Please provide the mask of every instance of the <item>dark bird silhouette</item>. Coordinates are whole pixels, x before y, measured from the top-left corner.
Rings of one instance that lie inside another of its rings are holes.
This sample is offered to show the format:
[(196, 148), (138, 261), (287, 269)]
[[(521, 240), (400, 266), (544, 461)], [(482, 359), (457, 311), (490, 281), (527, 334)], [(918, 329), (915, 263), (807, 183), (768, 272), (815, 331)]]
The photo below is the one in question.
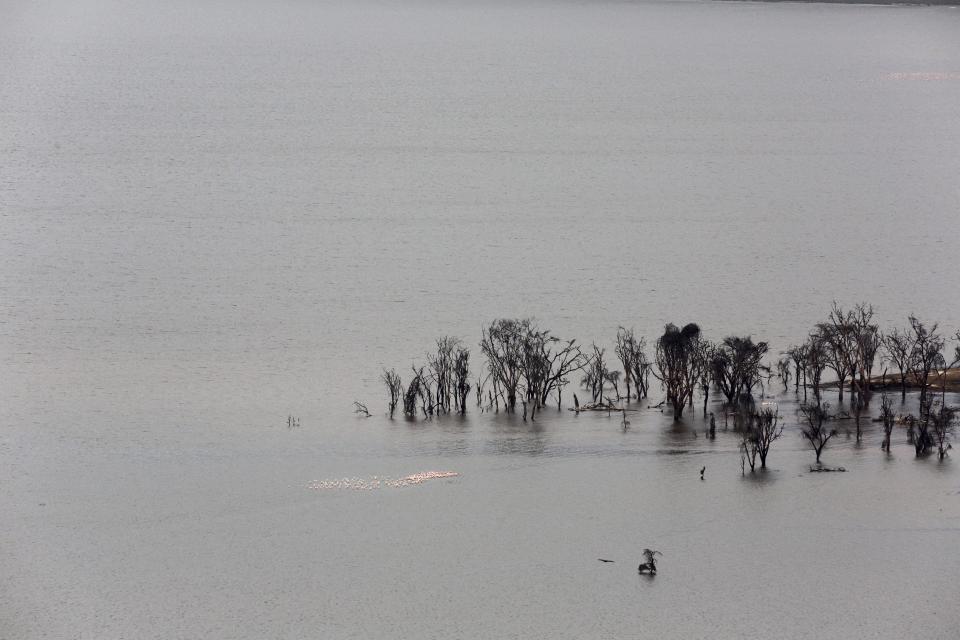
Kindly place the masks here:
[(601, 562), (608, 563), (612, 563), (615, 561), (607, 559), (600, 558), (598, 560)]
[(704, 465), (700, 471), (700, 474), (701, 480), (704, 480), (704, 475), (706, 467)]

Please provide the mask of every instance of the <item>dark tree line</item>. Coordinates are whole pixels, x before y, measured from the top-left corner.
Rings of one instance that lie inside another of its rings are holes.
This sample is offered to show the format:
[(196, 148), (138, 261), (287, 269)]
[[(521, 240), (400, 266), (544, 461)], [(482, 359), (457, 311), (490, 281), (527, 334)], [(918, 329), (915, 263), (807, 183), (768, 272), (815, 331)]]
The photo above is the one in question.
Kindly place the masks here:
[[(487, 410), (518, 412), (532, 419), (553, 399), (561, 410), (564, 390), (577, 372), (592, 404), (583, 405), (573, 396), (576, 409), (623, 410), (616, 403), (648, 397), (651, 375), (658, 380), (675, 419), (681, 419), (699, 391), (706, 419), (711, 389), (724, 398), (725, 415), (734, 415), (746, 464), (765, 466), (771, 443), (782, 435), (782, 421), (776, 412), (754, 408), (754, 396), (775, 373), (763, 363), (770, 346), (749, 336), (728, 336), (716, 343), (705, 338), (697, 324), (667, 325), (654, 344), (653, 361), (646, 356), (647, 339), (624, 327), (618, 328), (612, 357), (606, 349), (593, 343), (587, 352), (575, 340), (559, 338), (529, 319), (497, 319), (483, 328), (479, 348), (484, 360), (479, 374), (471, 370), (470, 351), (456, 338), (446, 336), (438, 339), (424, 366), (412, 366), (409, 381), (405, 388), (397, 371), (384, 369), (380, 377), (387, 390), (390, 417), (401, 403), (406, 416), (466, 413), (469, 393), (475, 390), (477, 406)], [(862, 439), (861, 417), (878, 383), (873, 373), (878, 361), (896, 367), (903, 402), (908, 384), (920, 389), (920, 409), (917, 416), (897, 416), (885, 395), (878, 420), (884, 427), (883, 449), (889, 450), (893, 425), (900, 421), (910, 424), (909, 437), (919, 457), (935, 447), (942, 458), (947, 452), (957, 413), (945, 404), (945, 385), (938, 397), (936, 383), (943, 378), (945, 339), (935, 323), (928, 325), (910, 315), (908, 327), (883, 333), (875, 322), (872, 305), (858, 304), (848, 310), (834, 302), (825, 320), (815, 325), (805, 341), (786, 350), (776, 363), (776, 374), (787, 391), (792, 381), (796, 394), (804, 394), (800, 411), (802, 431), (818, 457), (837, 430), (823, 426), (832, 419), (823, 400), (824, 374), (829, 371), (836, 380), (840, 406), (848, 389), (849, 405), (856, 422), (857, 440)], [(951, 366), (960, 363), (960, 346), (956, 347)], [(886, 368), (882, 385), (886, 387)]]
[[(945, 372), (948, 365), (943, 354), (946, 342), (936, 323), (928, 324), (911, 315), (906, 328), (894, 328), (884, 334), (873, 320), (874, 312), (871, 305), (859, 304), (846, 311), (835, 302), (825, 321), (817, 324), (807, 341), (786, 351), (777, 367), (786, 390), (792, 364), (796, 393), (803, 389), (803, 402), (807, 403), (807, 386), (811, 388), (816, 407), (821, 404), (821, 383), (823, 372), (829, 368), (836, 379), (839, 403), (844, 403), (844, 388), (849, 388), (851, 409), (856, 422), (857, 441), (862, 437), (861, 418), (877, 386), (886, 387), (886, 369), (879, 386), (874, 375), (874, 369), (878, 360), (896, 368), (901, 394), (901, 403), (905, 401), (908, 385), (919, 389), (919, 415), (907, 415), (902, 419), (909, 424), (909, 440), (914, 445), (917, 457), (923, 455), (936, 446), (940, 457), (946, 455), (955, 421), (955, 412), (945, 405), (945, 393), (936, 398), (936, 384), (939, 376), (945, 392)], [(897, 420), (891, 401), (885, 395), (880, 410), (880, 420), (884, 429), (883, 449), (889, 451), (892, 429)], [(952, 367), (960, 363), (960, 346), (956, 346)], [(814, 412), (804, 409), (808, 424)], [(954, 336), (960, 343), (960, 331)]]

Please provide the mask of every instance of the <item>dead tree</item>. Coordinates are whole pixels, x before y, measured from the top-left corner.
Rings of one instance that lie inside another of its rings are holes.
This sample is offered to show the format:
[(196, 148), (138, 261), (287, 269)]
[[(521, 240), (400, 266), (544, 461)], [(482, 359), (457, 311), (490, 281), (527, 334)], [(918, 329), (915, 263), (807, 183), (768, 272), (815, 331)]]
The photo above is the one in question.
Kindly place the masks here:
[(881, 420), (884, 431), (884, 438), (881, 449), (890, 452), (891, 436), (896, 419), (893, 409), (893, 405), (889, 397), (884, 393), (881, 399)]
[(852, 328), (846, 313), (834, 302), (828, 322), (817, 325), (816, 334), (822, 347), (825, 367), (832, 369), (837, 379), (838, 391), (838, 402), (843, 403), (844, 385), (853, 368), (852, 345)]
[(752, 388), (759, 378), (761, 362), (768, 349), (767, 343), (763, 342), (754, 343), (751, 337), (728, 336), (713, 350), (710, 364), (714, 382), (725, 396), (728, 404), (735, 404), (744, 395), (752, 396)]
[(816, 461), (819, 465), (822, 451), (833, 436), (837, 435), (837, 430), (824, 427), (824, 422), (829, 419), (829, 403), (821, 404), (804, 404), (799, 408), (806, 422), (801, 429), (801, 436), (810, 442), (816, 456)]
[(362, 417), (372, 417), (366, 405), (359, 401), (354, 401), (354, 412)]
[[(643, 352), (645, 341), (642, 336), (637, 339), (632, 328), (628, 329), (621, 326), (617, 331), (615, 352), (623, 367), (627, 403), (631, 401), (631, 386), (633, 386), (637, 399), (641, 398), (641, 389), (644, 382), (640, 379), (635, 380), (634, 377), (638, 370), (641, 361), (647, 361)], [(643, 377), (641, 372), (639, 378)]]
[(779, 359), (777, 363), (777, 369), (778, 375), (784, 386), (784, 392), (787, 392), (791, 376), (790, 365), (791, 360), (789, 356), (787, 356)]
[(907, 387), (906, 382), (911, 369), (911, 357), (913, 352), (914, 342), (913, 336), (907, 332), (897, 328), (883, 336), (883, 343), (886, 349), (887, 360), (898, 368), (901, 391), (901, 402), (905, 401)]
[(713, 377), (712, 363), (715, 356), (716, 349), (716, 345), (708, 340), (702, 338), (698, 340), (695, 359), (696, 363), (697, 379), (700, 389), (703, 401), (703, 415), (706, 419), (711, 384)]
[(584, 368), (588, 363), (588, 359), (581, 351), (575, 340), (562, 340), (550, 335), (544, 343), (544, 359), (549, 365), (547, 376), (542, 388), (542, 394), (540, 400), (540, 407), (546, 406), (550, 393), (556, 393), (558, 411), (561, 407), (563, 388), (569, 384), (569, 377), (574, 373)]
[(928, 400), (928, 391), (930, 374), (935, 368), (946, 365), (942, 353), (945, 343), (944, 338), (937, 333), (938, 325), (935, 323), (928, 328), (914, 316), (909, 317), (912, 332), (913, 344), (910, 360), (911, 372), (915, 382), (920, 388), (920, 421), (926, 423), (926, 417), (924, 413), (929, 410), (931, 404)]
[(404, 395), (404, 414), (409, 417), (416, 417), (418, 402), (421, 403), (425, 416), (429, 414), (425, 404), (432, 401), (429, 397), (429, 388), (427, 385), (423, 367), (417, 368), (413, 367), (413, 377)]
[(810, 378), (814, 396), (819, 405), (821, 397), (820, 390), (821, 379), (823, 372), (827, 366), (827, 354), (823, 339), (819, 334), (815, 333), (810, 336), (806, 345), (805, 354), (805, 376)]
[(631, 386), (636, 398), (646, 397), (649, 377), (650, 364), (645, 354), (646, 341), (644, 337), (637, 338), (633, 329), (627, 329), (623, 327), (619, 327), (617, 335), (615, 352), (622, 364), (626, 389), (626, 398), (629, 403), (631, 399)]
[(933, 401), (932, 396), (929, 395), (921, 400), (919, 419), (909, 415), (909, 429), (908, 433), (911, 441), (915, 448), (915, 453), (918, 458), (925, 455), (934, 444), (934, 436), (929, 432), (933, 422), (932, 415), (933, 411), (932, 409)]
[(494, 383), (495, 392), (498, 387), (503, 392), (507, 411), (515, 412), (518, 396), (518, 390), (522, 382), (526, 339), (532, 328), (532, 321), (528, 319), (499, 319), (492, 322), (490, 326), (483, 329), (480, 347), (487, 360), (487, 366)]
[(799, 393), (800, 386), (802, 381), (804, 393), (804, 403), (807, 399), (807, 388), (806, 379), (807, 363), (809, 348), (809, 343), (803, 343), (805, 344), (793, 346), (787, 353), (794, 365), (795, 369), (795, 392)]
[(454, 375), (455, 351), (459, 348), (460, 342), (457, 338), (446, 336), (436, 340), (436, 353), (428, 355), (428, 368), (435, 387), (435, 407), (437, 413), (449, 413), (456, 393)]
[(469, 380), (469, 349), (458, 347), (455, 352), (453, 358), (453, 376), (455, 409), (463, 416), (466, 412), (467, 398), (471, 388)]
[(390, 395), (389, 406), (389, 415), (392, 420), (395, 410), (400, 399), (403, 394), (403, 389), (401, 379), (394, 369), (388, 370), (384, 368), (381, 375), (381, 380), (386, 386)]
[(592, 346), (592, 354), (584, 370), (585, 372), (581, 380), (581, 385), (591, 392), (591, 402), (596, 404), (603, 400), (603, 392), (604, 386), (609, 377), (609, 371), (607, 368), (605, 358), (605, 349), (601, 349), (594, 343)]
[(953, 433), (955, 417), (956, 413), (954, 409), (948, 407), (940, 402), (937, 409), (930, 411), (930, 423), (932, 435), (938, 446), (938, 455), (941, 460), (947, 455), (947, 450), (951, 448), (949, 441)]
[(673, 406), (675, 419), (680, 419), (687, 403), (691, 400), (696, 381), (692, 374), (695, 366), (695, 348), (700, 335), (700, 328), (695, 323), (689, 323), (681, 329), (672, 324), (666, 325), (663, 334), (658, 340), (656, 346), (656, 362), (659, 373), (653, 373), (661, 381), (667, 396), (667, 401)]
[(852, 316), (854, 332), (854, 357), (853, 361), (857, 395), (862, 406), (867, 406), (871, 395), (871, 383), (872, 373), (877, 354), (882, 343), (882, 335), (877, 324), (871, 322), (874, 314), (873, 306), (861, 303), (855, 306), (852, 312)]
[(752, 415), (750, 430), (751, 434), (752, 444), (760, 458), (761, 468), (765, 469), (770, 448), (773, 442), (781, 437), (783, 432), (779, 414), (775, 408), (769, 407), (763, 407)]

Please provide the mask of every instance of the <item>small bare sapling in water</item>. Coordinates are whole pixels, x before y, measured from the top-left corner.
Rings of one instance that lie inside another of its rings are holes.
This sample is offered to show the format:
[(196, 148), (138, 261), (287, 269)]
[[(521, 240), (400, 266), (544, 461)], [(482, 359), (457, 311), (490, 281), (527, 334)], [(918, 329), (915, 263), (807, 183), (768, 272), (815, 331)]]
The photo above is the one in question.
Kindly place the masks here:
[(358, 401), (354, 401), (354, 412), (362, 417), (372, 417), (367, 407), (364, 403)]
[(643, 549), (643, 554), (645, 561), (639, 565), (638, 570), (641, 574), (647, 573), (652, 575), (656, 575), (657, 571), (655, 555), (662, 555), (659, 551), (647, 549)]

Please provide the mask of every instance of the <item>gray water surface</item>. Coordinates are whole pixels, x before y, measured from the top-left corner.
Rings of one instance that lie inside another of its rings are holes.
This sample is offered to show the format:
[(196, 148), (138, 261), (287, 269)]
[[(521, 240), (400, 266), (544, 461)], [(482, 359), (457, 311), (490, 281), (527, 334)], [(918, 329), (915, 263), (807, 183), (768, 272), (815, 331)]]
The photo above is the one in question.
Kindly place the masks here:
[[(960, 11), (949, 8), (688, 2), (156, 2), (0, 0), (0, 638), (788, 637), (955, 638), (959, 629), (960, 479), (952, 461), (915, 460), (901, 430), (890, 458), (881, 453), (875, 424), (860, 447), (844, 435), (829, 446), (824, 462), (848, 468), (847, 474), (808, 474), (812, 457), (797, 435), (793, 392), (779, 398), (789, 431), (774, 447), (769, 473), (743, 479), (733, 433), (705, 441), (700, 411), (678, 424), (643, 403), (625, 433), (615, 417), (546, 411), (534, 425), (500, 413), (414, 422), (388, 420), (377, 376), (384, 365), (405, 374), (443, 333), (475, 346), (482, 325), (499, 316), (535, 316), (560, 335), (609, 346), (621, 323), (653, 338), (665, 322), (697, 321), (711, 338), (748, 332), (778, 351), (801, 339), (834, 301), (871, 301), (885, 329), (915, 314), (960, 328), (960, 299), (953, 294), (960, 187)], [(428, 470), (460, 474), (402, 487), (316, 491), (310, 483), (400, 478)], [(650, 545), (664, 552), (660, 576), (638, 578), (639, 551)], [(353, 417), (352, 400), (367, 401), (375, 417)]]

